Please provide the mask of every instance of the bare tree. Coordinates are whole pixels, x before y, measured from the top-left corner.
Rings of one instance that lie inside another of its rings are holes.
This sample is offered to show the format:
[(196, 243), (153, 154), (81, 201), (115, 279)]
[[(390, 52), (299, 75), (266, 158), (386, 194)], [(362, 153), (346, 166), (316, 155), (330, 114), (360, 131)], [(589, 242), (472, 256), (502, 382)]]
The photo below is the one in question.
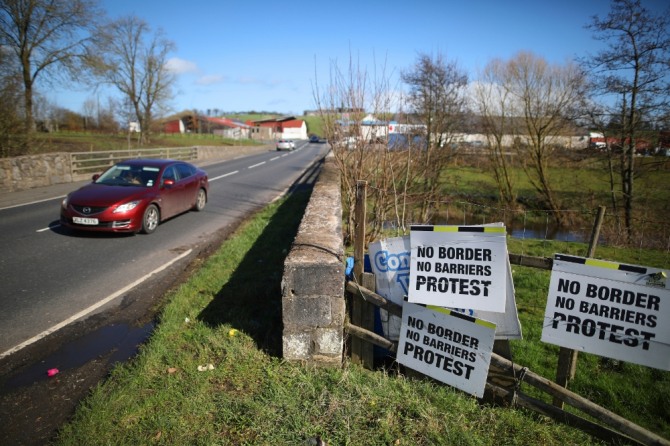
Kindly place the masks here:
[(151, 130), (155, 114), (163, 107), (167, 107), (175, 80), (174, 75), (166, 67), (168, 55), (175, 47), (173, 43), (165, 38), (161, 30), (153, 34), (147, 23), (135, 16), (129, 16), (107, 24), (102, 28), (96, 41), (95, 51), (91, 53), (90, 60), (100, 78), (116, 88), (122, 95), (140, 126), (141, 140), (145, 143), (150, 140)]
[(605, 97), (615, 97), (614, 105), (609, 108), (611, 116), (622, 115), (621, 128), (621, 142), (624, 147), (620, 159), (620, 168), (623, 206), (628, 237), (632, 237), (635, 190), (634, 184), (635, 174), (635, 147), (639, 132), (644, 123), (643, 116), (656, 117), (667, 111), (670, 91), (668, 72), (668, 62), (670, 58), (670, 7), (664, 14), (655, 15), (643, 6), (639, 0), (613, 0), (609, 14), (603, 18), (594, 16), (587, 28), (593, 31), (596, 39), (606, 43), (606, 48), (596, 54), (582, 60), (583, 65), (592, 73), (598, 91)]
[(401, 80), (409, 86), (408, 101), (409, 112), (415, 114), (426, 127), (426, 150), (418, 153), (423, 170), (423, 193), (425, 198), (421, 211), (421, 219), (426, 222), (434, 209), (434, 205), (442, 193), (441, 182), (446, 164), (452, 153), (444, 148), (453, 138), (454, 131), (461, 125), (465, 109), (465, 91), (468, 81), (467, 75), (452, 61), (447, 61), (441, 53), (434, 57), (426, 54), (419, 54), (417, 62), (412, 68), (401, 73)]
[(413, 162), (418, 151), (410, 147), (391, 151), (386, 143), (386, 136), (381, 129), (371, 138), (372, 131), (367, 132), (363, 119), (370, 113), (382, 123), (386, 122), (399, 107), (397, 90), (393, 85), (384, 65), (374, 67), (372, 74), (350, 57), (348, 68), (342, 71), (335, 61), (331, 63), (330, 76), (324, 88), (317, 81), (314, 87), (314, 100), (324, 123), (324, 134), (332, 145), (334, 157), (341, 174), (345, 225), (345, 242), (351, 242), (357, 223), (354, 213), (356, 199), (357, 181), (365, 181), (368, 185), (368, 214), (366, 219), (367, 241), (375, 239), (381, 232), (394, 229), (396, 236), (405, 232), (407, 222), (413, 222), (413, 209), (426, 201), (420, 190), (422, 164)]
[(585, 80), (583, 73), (576, 65), (569, 63), (562, 65), (550, 65), (545, 59), (528, 52), (521, 52), (500, 67), (498, 81), (500, 86), (510, 94), (516, 122), (512, 127), (515, 135), (515, 147), (520, 159), (524, 161), (522, 165), (532, 185), (553, 212), (555, 220), (560, 224), (565, 224), (563, 214), (559, 213), (560, 204), (553, 190), (550, 176), (549, 163), (563, 136), (570, 133), (570, 124), (582, 108), (581, 105), (584, 98)]
[(509, 138), (515, 131), (513, 127), (516, 112), (513, 98), (510, 91), (502, 85), (505, 69), (505, 63), (499, 59), (495, 59), (487, 64), (473, 88), (473, 104), (482, 123), (482, 130), (486, 136), (488, 142), (487, 146), (493, 174), (498, 188), (499, 199), (507, 208), (516, 206), (517, 193), (510, 163), (505, 153), (511, 149)]
[(82, 106), (82, 110), (84, 122), (84, 130), (91, 130), (98, 127), (98, 123), (99, 109), (97, 99), (93, 97), (88, 97), (84, 102)]
[(34, 130), (33, 102), (36, 84), (39, 79), (49, 80), (58, 75), (69, 75), (68, 79), (75, 79), (74, 74), (80, 74), (77, 67), (89, 38), (89, 32), (100, 14), (97, 8), (97, 2), (93, 0), (0, 0), (0, 46), (10, 48), (15, 59), (21, 77), (23, 92), (24, 133), (27, 137), (24, 151), (28, 150), (31, 134)]

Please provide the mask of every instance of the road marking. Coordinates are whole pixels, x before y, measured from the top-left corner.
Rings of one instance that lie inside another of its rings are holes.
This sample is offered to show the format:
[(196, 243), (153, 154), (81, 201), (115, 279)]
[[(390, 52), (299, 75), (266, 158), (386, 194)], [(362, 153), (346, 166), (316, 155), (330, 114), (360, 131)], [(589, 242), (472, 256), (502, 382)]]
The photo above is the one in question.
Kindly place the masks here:
[(273, 161), (280, 158), (280, 156), (278, 156), (271, 158), (270, 161)]
[(60, 224), (55, 224), (55, 225), (40, 229), (36, 230), (37, 233), (43, 232), (55, 229), (61, 226)]
[(121, 289), (98, 302), (79, 312), (58, 324), (57, 324), (20, 344), (0, 354), (0, 359), (10, 355), (44, 338), (52, 333), (87, 315), (106, 304), (119, 297), (149, 278), (153, 275), (159, 273), (178, 261), (192, 253), (192, 249), (189, 250), (133, 282)]
[(53, 200), (65, 198), (67, 196), (65, 195), (62, 195), (54, 197), (25, 203), (22, 203), (5, 207), (0, 208), (0, 210), (2, 210), (20, 207), (35, 204)]
[(209, 179), (210, 182), (215, 181), (222, 178), (235, 174), (237, 174), (239, 171), (236, 170), (213, 178)]
[(265, 161), (258, 163), (254, 165), (249, 166), (248, 169), (251, 169), (257, 167), (266, 163)]

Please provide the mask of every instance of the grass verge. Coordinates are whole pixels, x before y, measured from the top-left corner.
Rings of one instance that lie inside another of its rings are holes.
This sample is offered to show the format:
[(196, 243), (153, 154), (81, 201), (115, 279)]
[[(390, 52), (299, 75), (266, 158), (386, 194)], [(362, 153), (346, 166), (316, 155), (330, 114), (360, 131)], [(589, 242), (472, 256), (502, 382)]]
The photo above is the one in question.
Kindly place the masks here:
[[(598, 444), (593, 439), (578, 431), (523, 410), (481, 405), (475, 398), (429, 380), (414, 379), (385, 370), (372, 372), (350, 364), (338, 369), (314, 368), (281, 361), (281, 278), (284, 261), (310, 194), (299, 191), (258, 213), (223, 244), (219, 251), (203, 263), (191, 280), (172, 292), (156, 330), (132, 362), (117, 366), (106, 381), (100, 384), (82, 404), (71, 422), (62, 428), (54, 442), (59, 445), (104, 444), (127, 445), (150, 444), (181, 445), (296, 445), (320, 437), (331, 445), (462, 445), (549, 445)], [(520, 301), (547, 298), (533, 295), (538, 279), (532, 278), (516, 286)], [(536, 315), (521, 311), (522, 323), (535, 323)], [(539, 335), (532, 334), (526, 342), (539, 344)], [(542, 352), (527, 359), (536, 364)]]

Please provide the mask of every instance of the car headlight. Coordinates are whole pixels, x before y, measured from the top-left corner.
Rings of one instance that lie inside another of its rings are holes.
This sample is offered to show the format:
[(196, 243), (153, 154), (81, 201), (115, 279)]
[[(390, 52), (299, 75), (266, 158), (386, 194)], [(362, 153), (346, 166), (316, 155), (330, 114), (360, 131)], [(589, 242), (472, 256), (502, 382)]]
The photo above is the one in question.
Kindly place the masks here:
[(61, 205), (62, 205), (63, 208), (67, 208), (68, 204), (69, 196), (66, 196), (62, 201)]
[(114, 213), (122, 213), (127, 212), (135, 208), (140, 202), (140, 200), (135, 200), (137, 201), (132, 201), (121, 205), (116, 208), (113, 212)]

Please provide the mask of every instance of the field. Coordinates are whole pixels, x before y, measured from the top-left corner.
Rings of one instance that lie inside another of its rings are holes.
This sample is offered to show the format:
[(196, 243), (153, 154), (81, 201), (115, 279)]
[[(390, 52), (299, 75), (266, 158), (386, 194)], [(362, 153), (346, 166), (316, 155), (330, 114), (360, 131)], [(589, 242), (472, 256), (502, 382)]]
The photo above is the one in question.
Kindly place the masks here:
[[(578, 445), (603, 443), (580, 431), (523, 409), (489, 405), (440, 383), (404, 374), (395, 365), (372, 371), (347, 363), (340, 369), (312, 368), (282, 361), (278, 350), (281, 333), (281, 280), (283, 262), (309, 196), (302, 191), (272, 205), (249, 221), (194, 273), (193, 278), (169, 295), (155, 332), (133, 362), (118, 366), (81, 406), (72, 421), (60, 431), (56, 445), (101, 444), (219, 444), (223, 445), (260, 444), (319, 444), (387, 445), (475, 444), (482, 445)], [(670, 439), (670, 373), (626, 363), (605, 361), (593, 355), (580, 353), (576, 377), (570, 389), (664, 437)], [(539, 342), (549, 272), (515, 266), (513, 275), (524, 339), (511, 342), (514, 361), (550, 379), (555, 376), (557, 347)], [(543, 256), (556, 252), (583, 255), (585, 244), (509, 239), (509, 251)], [(667, 267), (667, 252), (603, 247), (598, 252), (605, 259)], [(550, 401), (523, 383), (520, 390)]]
[[(500, 206), (490, 166), (485, 156), (457, 155), (445, 171), (443, 181), (446, 186), (443, 200), (435, 217), (435, 223), (461, 223), (465, 220), (473, 222), (484, 220), (505, 221), (516, 230), (555, 235), (558, 231), (588, 234), (600, 206), (606, 206), (606, 217), (603, 228), (603, 242), (621, 245), (626, 237), (622, 226), (621, 187), (617, 184), (611, 192), (607, 162), (602, 154), (582, 150), (569, 153), (557, 153), (552, 161), (548, 176), (561, 205), (561, 213), (567, 214), (572, 227), (558, 229), (523, 171), (522, 162), (517, 156), (512, 162), (511, 176), (517, 195), (516, 207), (508, 209)], [(667, 185), (670, 177), (670, 160), (666, 157), (638, 157), (636, 166), (633, 243), (638, 246), (670, 249), (670, 189)], [(122, 134), (104, 135), (89, 133), (62, 133), (39, 134), (33, 153), (106, 151), (141, 147), (135, 135)], [(147, 147), (219, 146), (257, 144), (257, 141), (225, 139), (215, 135), (201, 134), (169, 135), (155, 134)], [(314, 133), (323, 136), (322, 119), (317, 116), (301, 116), (307, 122), (308, 134)], [(231, 116), (241, 121), (269, 118), (271, 116), (246, 114)], [(612, 202), (612, 197), (616, 197), (618, 209)]]

